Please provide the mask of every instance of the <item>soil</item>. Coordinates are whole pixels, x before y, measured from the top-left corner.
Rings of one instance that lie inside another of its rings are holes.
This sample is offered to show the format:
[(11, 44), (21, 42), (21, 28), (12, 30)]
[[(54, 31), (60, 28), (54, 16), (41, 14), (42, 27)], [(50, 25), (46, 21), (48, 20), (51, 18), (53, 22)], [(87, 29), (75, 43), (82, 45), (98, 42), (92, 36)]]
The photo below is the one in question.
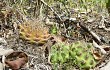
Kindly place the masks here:
[[(10, 19), (8, 20), (7, 20), (8, 22), (7, 23), (9, 24), (5, 24), (3, 20), (2, 22), (2, 19), (0, 19), (0, 32), (0, 37), (4, 37), (7, 42), (7, 43), (6, 47), (3, 48), (10, 48), (15, 50), (13, 51), (20, 51), (24, 52), (29, 56), (29, 60), (26, 68), (22, 69), (25, 70), (52, 70), (52, 66), (51, 65), (48, 61), (48, 58), (49, 52), (46, 52), (45, 46), (46, 45), (47, 45), (50, 47), (50, 45), (51, 44), (47, 43), (45, 45), (41, 46), (39, 46), (35, 44), (31, 44), (27, 42), (24, 40), (20, 39), (19, 34), (19, 29), (15, 26), (14, 25), (12, 22), (10, 22), (9, 21), (10, 20), (11, 21), (11, 19), (10, 15), (7, 19)], [(110, 18), (108, 17), (103, 18), (105, 19), (101, 19), (101, 15), (99, 14), (97, 18), (95, 18), (95, 21), (91, 22), (78, 20), (78, 22), (71, 22), (64, 20), (66, 21), (62, 21), (65, 23), (69, 23), (73, 25), (69, 25), (64, 24), (65, 26), (68, 26), (67, 28), (67, 30), (69, 26), (71, 26), (72, 26), (73, 31), (74, 29), (75, 35), (73, 32), (73, 35), (69, 36), (70, 35), (66, 36), (64, 35), (69, 33), (67, 33), (68, 31), (64, 32), (64, 28), (60, 28), (61, 34), (57, 35), (60, 37), (63, 37), (67, 40), (65, 41), (72, 43), (70, 42), (80, 41), (78, 40), (83, 40), (87, 42), (91, 42), (91, 44), (94, 39), (98, 44), (99, 43), (99, 45), (104, 45), (109, 46), (110, 44), (110, 30), (107, 31), (106, 29), (99, 27), (103, 24), (106, 26), (104, 27), (110, 29)], [(106, 66), (106, 65), (110, 60), (110, 52), (107, 52), (109, 53), (104, 56), (108, 56), (109, 57), (105, 57), (105, 59), (93, 70), (100, 70), (101, 67)], [(101, 40), (101, 42), (98, 42), (93, 38), (91, 34), (85, 29), (84, 28), (88, 28), (96, 34)], [(80, 25), (80, 24), (84, 26), (84, 27), (83, 29)], [(16, 21), (15, 24), (18, 24)], [(72, 32), (70, 29), (69, 31)], [(79, 28), (78, 26), (79, 23)], [(78, 69), (73, 69), (76, 70)], [(72, 23), (76, 23), (74, 24)], [(3, 17), (0, 17), (1, 18)], [(103, 21), (105, 22), (102, 22)]]

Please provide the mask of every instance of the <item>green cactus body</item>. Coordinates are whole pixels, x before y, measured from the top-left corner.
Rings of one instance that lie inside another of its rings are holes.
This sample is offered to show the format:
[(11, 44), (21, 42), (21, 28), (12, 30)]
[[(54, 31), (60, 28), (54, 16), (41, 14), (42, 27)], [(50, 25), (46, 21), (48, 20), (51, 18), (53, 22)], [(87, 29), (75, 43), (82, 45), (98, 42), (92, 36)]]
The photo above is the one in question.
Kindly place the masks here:
[(73, 60), (74, 58), (74, 64), (75, 64), (81, 69), (88, 69), (93, 68), (96, 64), (96, 62), (91, 52), (91, 45), (87, 44), (84, 42), (75, 42), (77, 43), (73, 43), (71, 46), (71, 52), (70, 53)]
[(69, 46), (67, 45), (62, 44), (64, 43), (60, 43), (53, 45), (51, 49), (51, 61), (53, 64), (58, 63), (62, 64), (67, 61), (67, 60), (69, 57)]
[[(55, 64), (59, 64), (63, 66), (64, 64), (74, 64), (78, 66), (79, 68), (79, 69), (83, 70), (81, 69), (85, 69), (89, 70), (91, 68), (95, 67), (96, 63), (96, 62), (93, 56), (91, 51), (92, 47), (92, 45), (86, 43), (81, 41), (79, 41), (70, 45), (66, 45), (63, 43), (58, 43), (52, 46), (51, 49), (51, 63), (52, 61), (53, 65)], [(71, 65), (67, 65), (69, 66)]]

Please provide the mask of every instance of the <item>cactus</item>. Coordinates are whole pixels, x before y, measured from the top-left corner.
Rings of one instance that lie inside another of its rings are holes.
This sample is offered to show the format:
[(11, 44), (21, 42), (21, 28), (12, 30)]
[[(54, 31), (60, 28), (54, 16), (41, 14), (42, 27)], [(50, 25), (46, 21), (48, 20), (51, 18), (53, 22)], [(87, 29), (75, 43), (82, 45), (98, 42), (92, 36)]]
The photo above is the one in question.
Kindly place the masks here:
[(68, 60), (69, 56), (69, 45), (65, 45), (64, 43), (58, 43), (54, 45), (53, 45), (51, 49), (51, 61), (53, 64), (58, 63), (62, 64), (66, 62)]
[(36, 21), (29, 20), (21, 24), (19, 24), (19, 28), (20, 38), (25, 40), (29, 42), (30, 43), (39, 44), (37, 45), (42, 45), (46, 43), (50, 36), (48, 28), (43, 26), (43, 24), (39, 21), (38, 20)]
[(70, 52), (71, 56), (74, 60), (74, 63), (81, 69), (88, 69), (93, 68), (96, 64), (96, 62), (91, 52), (91, 45), (89, 44), (85, 44), (87, 43), (80, 41), (82, 42), (77, 42), (72, 44), (71, 47), (71, 51)]
[[(93, 56), (91, 51), (92, 49), (92, 45), (81, 41), (79, 41), (72, 44), (69, 44), (69, 45), (62, 43), (64, 44), (60, 43), (56, 44), (51, 47), (51, 61), (53, 64), (53, 65), (57, 64), (58, 65), (59, 64), (63, 66), (66, 64), (70, 64), (75, 65), (74, 64), (82, 70), (83, 69), (87, 69), (87, 70), (91, 68), (95, 67), (96, 63), (96, 61)], [(70, 65), (68, 66), (72, 67)]]

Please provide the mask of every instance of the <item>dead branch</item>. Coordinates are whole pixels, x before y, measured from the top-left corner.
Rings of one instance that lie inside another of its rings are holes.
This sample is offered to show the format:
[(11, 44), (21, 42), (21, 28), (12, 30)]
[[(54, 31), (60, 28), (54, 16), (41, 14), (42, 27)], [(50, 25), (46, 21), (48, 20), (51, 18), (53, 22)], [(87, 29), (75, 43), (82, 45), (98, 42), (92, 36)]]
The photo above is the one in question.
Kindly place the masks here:
[(61, 17), (58, 15), (56, 11), (45, 2), (43, 1), (45, 0), (39, 0), (50, 9), (59, 19), (61, 21), (62, 21)]

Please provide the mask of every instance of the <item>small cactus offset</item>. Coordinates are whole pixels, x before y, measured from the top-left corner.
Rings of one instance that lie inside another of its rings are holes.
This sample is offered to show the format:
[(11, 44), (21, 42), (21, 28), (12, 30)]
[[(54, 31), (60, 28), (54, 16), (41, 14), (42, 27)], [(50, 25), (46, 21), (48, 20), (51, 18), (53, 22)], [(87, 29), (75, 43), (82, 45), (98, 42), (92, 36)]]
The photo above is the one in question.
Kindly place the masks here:
[(64, 43), (58, 43), (54, 45), (53, 45), (51, 49), (51, 61), (53, 64), (58, 63), (62, 64), (66, 62), (68, 60), (69, 56), (69, 45), (65, 45)]
[(20, 38), (26, 40), (30, 43), (34, 43), (40, 45), (42, 45), (46, 43), (50, 36), (48, 28), (43, 26), (43, 25), (40, 21), (36, 20), (37, 21), (31, 20), (29, 20), (19, 25), (19, 30), (20, 28), (19, 32), (20, 34)]
[[(81, 41), (77, 41), (79, 42), (76, 42), (70, 45), (71, 44), (68, 45), (60, 43), (53, 45), (51, 49), (51, 57), (50, 55), (51, 59), (51, 63), (52, 61), (53, 65), (55, 64), (59, 64), (63, 66), (65, 65), (63, 64), (68, 64), (74, 65), (74, 64), (78, 67), (80, 68), (78, 69), (90, 69), (94, 67), (95, 67), (96, 63), (96, 61), (93, 56), (91, 51), (92, 49), (92, 45)], [(72, 67), (70, 65), (68, 66)]]
[(70, 48), (71, 52), (70, 50), (71, 57), (74, 59), (74, 63), (81, 69), (88, 69), (93, 68), (96, 64), (96, 62), (92, 54), (91, 50), (92, 46), (91, 48), (92, 45), (86, 43), (81, 41), (82, 42), (78, 41), (80, 42), (73, 43), (71, 46), (71, 50)]

